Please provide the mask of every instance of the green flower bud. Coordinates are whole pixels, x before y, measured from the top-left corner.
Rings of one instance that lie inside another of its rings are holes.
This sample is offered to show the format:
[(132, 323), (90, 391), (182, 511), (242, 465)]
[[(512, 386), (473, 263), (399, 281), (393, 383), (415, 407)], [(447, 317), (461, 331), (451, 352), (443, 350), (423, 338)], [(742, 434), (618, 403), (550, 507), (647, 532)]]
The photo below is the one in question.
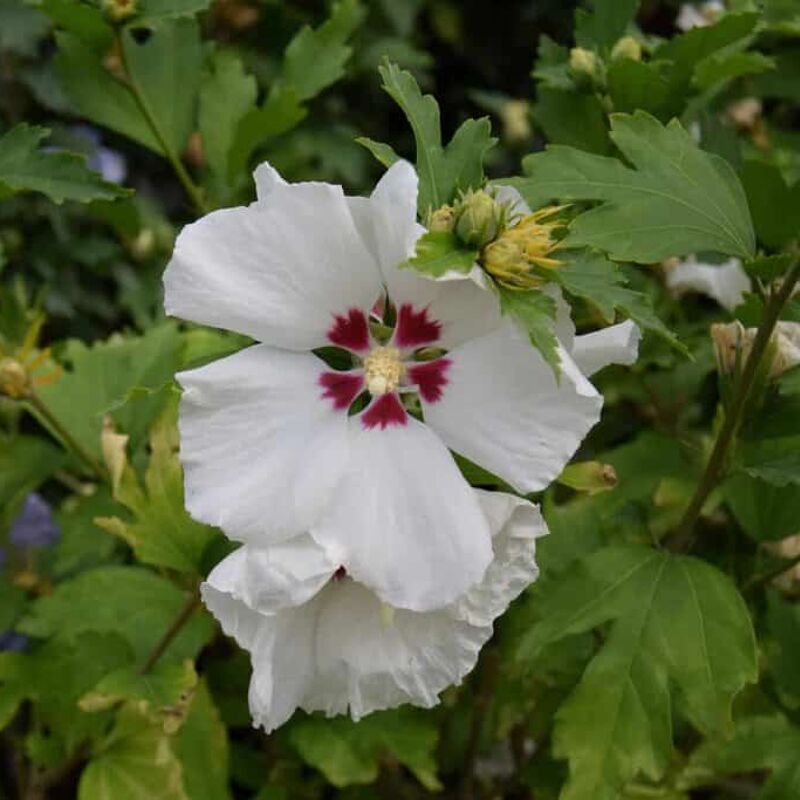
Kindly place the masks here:
[(444, 205), (431, 213), (428, 222), (428, 227), (431, 232), (449, 232), (453, 231), (455, 225), (456, 213), (454, 208), (449, 205)]
[(486, 191), (481, 190), (476, 192), (470, 191), (465, 194), (457, 210), (457, 217), (455, 227), (455, 233), (465, 244), (476, 247), (483, 247), (496, 238), (500, 230), (502, 210), (492, 197)]
[(638, 40), (631, 36), (626, 36), (619, 39), (615, 44), (611, 52), (611, 59), (614, 60), (628, 59), (636, 61), (641, 61), (642, 55), (642, 49)]
[(569, 68), (575, 81), (580, 84), (590, 84), (596, 86), (601, 86), (605, 81), (605, 68), (600, 58), (595, 52), (578, 47), (570, 50)]

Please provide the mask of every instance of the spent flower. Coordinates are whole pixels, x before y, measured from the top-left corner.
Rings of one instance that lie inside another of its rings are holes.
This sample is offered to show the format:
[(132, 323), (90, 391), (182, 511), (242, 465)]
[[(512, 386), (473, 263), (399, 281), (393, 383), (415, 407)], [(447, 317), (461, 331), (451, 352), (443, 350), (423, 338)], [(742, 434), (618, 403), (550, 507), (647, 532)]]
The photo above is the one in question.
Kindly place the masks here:
[(284, 723), (297, 708), (334, 715), (349, 712), (355, 720), (371, 712), (408, 703), (424, 707), (434, 706), (442, 690), (461, 681), (473, 668), (481, 648), (491, 635), (493, 622), (538, 574), (535, 558), (535, 540), (548, 532), (536, 505), (508, 494), (474, 491), (491, 532), (493, 551), (492, 560), (482, 579), (444, 607), (421, 612), (390, 605), (358, 581), (307, 534), (273, 546), (246, 544), (215, 567), (201, 589), (203, 600), (227, 633), (250, 652), (253, 670), (248, 699), (254, 722), (270, 731)]

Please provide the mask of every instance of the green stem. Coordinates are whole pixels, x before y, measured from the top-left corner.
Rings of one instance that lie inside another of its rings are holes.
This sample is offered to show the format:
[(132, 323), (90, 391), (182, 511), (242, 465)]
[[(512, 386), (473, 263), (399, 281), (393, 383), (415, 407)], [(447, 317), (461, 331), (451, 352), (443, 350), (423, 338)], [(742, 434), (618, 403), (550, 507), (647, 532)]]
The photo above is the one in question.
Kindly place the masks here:
[(751, 578), (744, 587), (744, 592), (750, 592), (762, 586), (767, 584), (787, 571), (800, 564), (800, 553), (779, 565), (773, 569)]
[(147, 674), (155, 665), (189, 620), (200, 603), (200, 598), (197, 589), (195, 589), (179, 612), (172, 624), (157, 643), (139, 669), (139, 674)]
[(732, 392), (732, 399), (717, 437), (703, 475), (669, 544), (673, 550), (682, 550), (691, 543), (694, 527), (705, 502), (722, 477), (726, 467), (730, 448), (734, 441), (762, 359), (766, 351), (779, 316), (800, 277), (800, 260), (795, 259), (778, 290), (770, 296), (764, 310), (764, 317), (759, 327), (750, 352)]
[(35, 391), (31, 389), (25, 399), (38, 415), (63, 443), (66, 448), (82, 461), (101, 482), (107, 482), (108, 474), (102, 465), (88, 452), (82, 447), (51, 412)]
[(201, 215), (207, 214), (211, 210), (206, 201), (202, 191), (194, 182), (177, 154), (167, 141), (144, 95), (136, 82), (133, 78), (130, 70), (125, 45), (118, 32), (116, 38), (118, 48), (127, 86), (153, 135), (162, 151), (195, 207), (196, 211)]

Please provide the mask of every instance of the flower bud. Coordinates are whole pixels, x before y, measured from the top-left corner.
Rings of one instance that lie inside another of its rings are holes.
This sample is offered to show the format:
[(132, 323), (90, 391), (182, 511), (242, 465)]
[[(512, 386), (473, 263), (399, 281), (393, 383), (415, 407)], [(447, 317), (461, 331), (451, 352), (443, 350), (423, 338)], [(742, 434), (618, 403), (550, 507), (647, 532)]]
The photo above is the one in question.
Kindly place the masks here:
[(110, 20), (115, 23), (123, 22), (129, 19), (138, 12), (137, 0), (102, 0), (102, 9)]
[(24, 397), (28, 394), (30, 389), (28, 375), (24, 366), (14, 358), (5, 357), (0, 360), (0, 394), (4, 394), (12, 398), (18, 399)]
[(530, 105), (528, 101), (514, 99), (504, 103), (500, 110), (500, 115), (503, 125), (505, 137), (512, 142), (525, 142), (533, 135), (530, 119)]
[(457, 211), (457, 217), (455, 227), (455, 233), (467, 245), (478, 247), (482, 247), (493, 241), (499, 234), (502, 210), (492, 197), (486, 191), (481, 190), (476, 192), (470, 191), (465, 194)]
[[(757, 328), (745, 329), (739, 321), (725, 324), (715, 324), (711, 326), (711, 335), (714, 343), (718, 366), (721, 373), (730, 374), (743, 365), (750, 353), (757, 333)], [(766, 372), (770, 379), (775, 379), (788, 370), (800, 364), (800, 323), (785, 321), (778, 321), (763, 357), (763, 362), (766, 366)]]
[(428, 224), (429, 230), (433, 232), (450, 232), (454, 230), (456, 216), (454, 208), (448, 205), (444, 205), (432, 212), (429, 219)]
[(505, 237), (497, 240), (485, 247), (482, 254), (482, 263), (486, 271), (500, 283), (516, 285), (516, 278), (527, 275), (529, 271), (529, 265), (524, 256), (523, 247), (516, 241)]
[(587, 83), (597, 86), (602, 85), (605, 81), (604, 66), (597, 54), (592, 51), (577, 47), (570, 50), (569, 68), (572, 75), (576, 82), (585, 84)]
[(628, 59), (636, 61), (641, 61), (642, 55), (642, 49), (638, 40), (631, 36), (624, 36), (617, 41), (613, 47), (611, 53), (611, 59), (615, 61), (617, 60)]

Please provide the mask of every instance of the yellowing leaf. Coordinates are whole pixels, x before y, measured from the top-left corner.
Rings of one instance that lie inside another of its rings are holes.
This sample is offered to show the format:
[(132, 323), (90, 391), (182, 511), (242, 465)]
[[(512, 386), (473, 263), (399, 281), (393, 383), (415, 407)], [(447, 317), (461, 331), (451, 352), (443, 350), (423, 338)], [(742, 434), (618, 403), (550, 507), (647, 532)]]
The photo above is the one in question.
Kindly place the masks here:
[[(202, 556), (206, 547), (215, 535), (215, 530), (193, 520), (184, 509), (183, 475), (177, 451), (178, 447), (173, 404), (152, 427), (150, 438), (150, 458), (145, 474), (144, 486), (141, 486), (132, 467), (126, 463), (124, 453), (114, 452), (109, 467), (119, 473), (114, 480), (114, 496), (133, 513), (134, 520), (129, 522), (116, 517), (102, 517), (95, 520), (105, 530), (124, 539), (132, 547), (139, 561), (199, 575)], [(110, 448), (107, 434), (103, 442)]]

